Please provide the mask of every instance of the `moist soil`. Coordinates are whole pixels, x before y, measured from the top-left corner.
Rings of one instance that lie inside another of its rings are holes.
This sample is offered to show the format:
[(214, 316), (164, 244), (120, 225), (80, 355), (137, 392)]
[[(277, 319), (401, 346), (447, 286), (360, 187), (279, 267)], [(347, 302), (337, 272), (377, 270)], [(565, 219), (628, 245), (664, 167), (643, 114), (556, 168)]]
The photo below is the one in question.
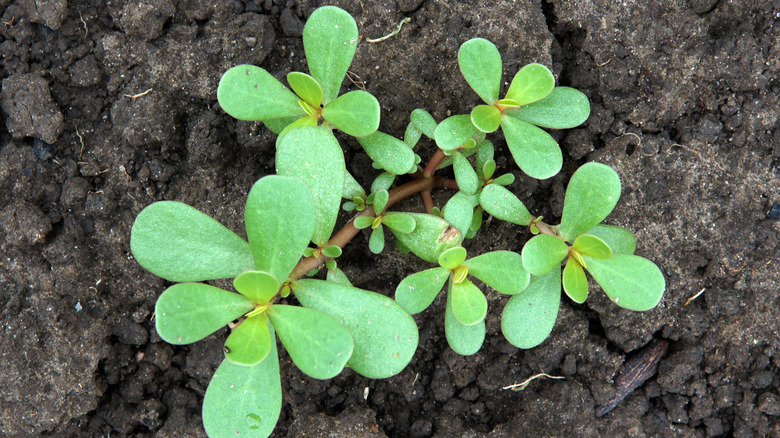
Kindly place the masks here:
[[(369, 380), (349, 370), (326, 382), (307, 378), (281, 353), (283, 406), (275, 437), (780, 436), (780, 390), (778, 233), (780, 229), (780, 130), (778, 126), (780, 55), (780, 3), (774, 1), (673, 0), (664, 2), (615, 2), (608, 0), (458, 2), (421, 0), (334, 2), (355, 16), (363, 40), (389, 34), (405, 16), (412, 19), (397, 35), (378, 43), (361, 42), (343, 91), (364, 88), (379, 98), (382, 108), (381, 131), (402, 137), (411, 110), (424, 107), (438, 120), (468, 111), (479, 102), (458, 71), (457, 47), (472, 36), (492, 40), (502, 53), (505, 82), (527, 62), (550, 65), (560, 84), (580, 88), (590, 99), (593, 113), (581, 128), (552, 132), (564, 151), (564, 171), (542, 182), (523, 176), (514, 164), (499, 134), (493, 136), (499, 170), (518, 176), (511, 188), (533, 213), (557, 224), (567, 179), (583, 162), (598, 161), (615, 168), (623, 182), (623, 196), (607, 223), (628, 227), (638, 236), (638, 253), (659, 265), (667, 280), (667, 292), (657, 308), (639, 314), (615, 307), (594, 285), (584, 306), (563, 298), (555, 330), (543, 344), (527, 351), (515, 348), (502, 337), (499, 316), (507, 298), (488, 290), (487, 338), (481, 352), (465, 358), (448, 349), (443, 329), (443, 299), (417, 317), (421, 341), (414, 359), (401, 374), (386, 380)], [(132, 0), (128, 1), (0, 0), (0, 77), (2, 81), (0, 135), (0, 436), (205, 436), (199, 414), (206, 386), (222, 358), (227, 328), (192, 346), (169, 346), (154, 333), (154, 302), (168, 284), (138, 266), (129, 250), (130, 229), (139, 210), (157, 200), (177, 200), (193, 205), (243, 235), (243, 205), (252, 182), (274, 171), (274, 135), (260, 124), (233, 120), (218, 107), (215, 89), (222, 72), (235, 64), (255, 63), (281, 79), (290, 70), (306, 71), (301, 38), (303, 22), (320, 3), (312, 0)], [(339, 263), (356, 286), (391, 296), (402, 277), (430, 266), (395, 249), (373, 257), (362, 234), (349, 245)], [(669, 342), (655, 374), (602, 418), (595, 413), (615, 392), (619, 373), (655, 341)], [(465, 244), (471, 255), (499, 249), (519, 250), (530, 235), (525, 229), (488, 219), (479, 236)], [(366, 188), (377, 174), (355, 141), (343, 139), (349, 169)], [(520, 392), (504, 389), (541, 372), (563, 379), (535, 379)], [(416, 151), (426, 160), (434, 145), (423, 140)], [(423, 205), (415, 196), (402, 206), (419, 212)], [(439, 206), (448, 194), (438, 193)]]

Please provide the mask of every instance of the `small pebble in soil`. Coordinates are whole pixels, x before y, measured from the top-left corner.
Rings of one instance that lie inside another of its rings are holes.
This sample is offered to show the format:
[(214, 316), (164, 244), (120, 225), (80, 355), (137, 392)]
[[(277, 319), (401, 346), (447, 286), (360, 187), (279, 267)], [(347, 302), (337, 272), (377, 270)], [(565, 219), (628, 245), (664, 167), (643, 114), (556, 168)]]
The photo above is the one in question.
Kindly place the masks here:
[(779, 220), (780, 218), (780, 204), (773, 204), (770, 208), (768, 214), (769, 219), (774, 220)]

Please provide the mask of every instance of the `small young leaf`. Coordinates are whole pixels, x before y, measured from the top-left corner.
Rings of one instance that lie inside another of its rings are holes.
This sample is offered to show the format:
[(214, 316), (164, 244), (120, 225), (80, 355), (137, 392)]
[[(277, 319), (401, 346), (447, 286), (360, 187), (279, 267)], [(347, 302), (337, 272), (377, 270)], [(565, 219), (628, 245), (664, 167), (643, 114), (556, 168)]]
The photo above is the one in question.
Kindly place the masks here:
[(439, 256), (438, 261), (440, 266), (450, 270), (454, 270), (462, 265), (468, 255), (464, 247), (455, 247), (449, 249), (445, 251)]
[(303, 118), (310, 118), (309, 116), (304, 114), (304, 115), (295, 116), (291, 117), (285, 117), (281, 118), (264, 120), (263, 124), (274, 133), (279, 134), (289, 125), (294, 122)]
[(328, 268), (326, 279), (328, 281), (333, 282), (344, 285), (352, 286), (352, 284), (346, 275), (339, 267)]
[(239, 292), (253, 301), (258, 304), (265, 304), (276, 295), (280, 287), (280, 283), (273, 275), (266, 272), (258, 271), (245, 271), (235, 278), (233, 282), (234, 288)]
[(582, 255), (585, 255), (597, 258), (608, 258), (612, 256), (612, 252), (609, 246), (601, 239), (595, 236), (586, 234), (582, 234), (576, 238), (571, 248)]
[(375, 214), (378, 215), (382, 214), (384, 212), (387, 202), (389, 198), (388, 190), (383, 189), (378, 191), (374, 192), (374, 197), (373, 201)]
[(246, 229), (257, 269), (271, 273), (281, 282), (285, 282), (291, 272), (300, 259), (314, 232), (316, 220), (314, 202), (309, 188), (300, 180), (296, 178), (276, 175), (269, 175), (258, 180), (251, 189), (246, 203), (245, 216)]
[(351, 332), (336, 319), (322, 312), (304, 307), (285, 305), (271, 305), (267, 311), (268, 316), (276, 331), (279, 338), (297, 367), (304, 373), (316, 379), (329, 379), (339, 374), (353, 353), (354, 344)]
[(473, 235), (481, 228), (482, 222), (482, 214), (483, 210), (481, 206), (477, 206), (474, 210), (474, 212), (471, 224), (469, 228), (469, 233), (470, 237), (467, 236), (467, 238), (473, 238)]
[(238, 65), (225, 72), (220, 80), (217, 92), (217, 98), (224, 111), (236, 119), (254, 121), (266, 121), (272, 119), (299, 117), (306, 115), (305, 111), (298, 105), (298, 97), (264, 69), (250, 65)]
[(400, 282), (396, 289), (395, 298), (398, 303), (407, 311), (412, 314), (420, 313), (429, 307), (443, 287), (449, 276), (449, 269), (442, 267), (437, 267), (409, 275)]
[(412, 149), (416, 146), (420, 139), (422, 134), (420, 130), (412, 123), (409, 123), (404, 133), (403, 141), (408, 147)]
[(583, 255), (588, 271), (605, 292), (617, 305), (631, 310), (642, 311), (654, 308), (662, 298), (665, 288), (665, 279), (659, 268), (651, 261), (638, 256), (617, 253), (608, 259), (599, 259)]
[[(491, 159), (484, 163), (481, 169), (481, 173), (480, 177), (485, 180), (491, 179), (496, 169), (496, 162)], [(477, 170), (479, 171), (480, 169), (478, 166)]]
[(438, 125), (434, 118), (424, 109), (416, 109), (411, 112), (410, 117), (411, 123), (425, 135), (431, 139), (435, 139), (435, 131)]
[(246, 318), (240, 325), (236, 327), (228, 337), (225, 344), (225, 355), (228, 360), (235, 364), (246, 366), (253, 366), (263, 361), (268, 355), (271, 349), (271, 344), (276, 342), (271, 336), (265, 314), (261, 314)]
[(458, 115), (449, 117), (437, 125), (435, 132), (435, 140), (438, 147), (445, 151), (451, 151), (460, 147), (474, 135), (479, 131), (473, 124), (469, 115)]
[(539, 128), (514, 117), (510, 117), (508, 110), (502, 119), (501, 126), (508, 146), (518, 166), (528, 175), (536, 179), (546, 179), (558, 173), (562, 166), (562, 153), (556, 141), (546, 132)]
[(223, 278), (233, 278), (245, 270), (254, 268), (254, 262), (249, 244), (236, 234), (214, 219), (192, 207), (179, 202), (163, 201), (151, 204), (138, 214), (131, 230), (130, 247), (134, 256), (140, 265), (154, 274), (172, 282), (193, 282)]
[[(488, 161), (494, 161), (494, 149), (493, 145), (490, 141), (486, 140), (482, 140), (477, 146), (476, 157), (477, 170), (484, 169), (485, 165)], [(481, 178), (485, 179), (490, 178), (483, 175), (480, 175)]]
[(510, 185), (515, 181), (515, 178), (513, 174), (509, 173), (508, 173), (495, 178), (491, 184), (495, 184), (503, 186)]
[(467, 41), (461, 45), (458, 54), (458, 63), (462, 74), (470, 86), (482, 99), (486, 103), (492, 105), (498, 100), (502, 73), (502, 62), (500, 54), (495, 45), (486, 39), (475, 38)]
[(342, 194), (342, 198), (354, 200), (356, 198), (365, 198), (366, 194), (364, 190), (352, 175), (349, 171), (345, 171), (345, 177), (344, 186)]
[(460, 190), (466, 194), (474, 194), (479, 188), (479, 180), (477, 175), (467, 158), (458, 152), (453, 153), (453, 168), (456, 181)]
[(445, 314), (445, 334), (449, 345), (456, 353), (466, 356), (471, 355), (479, 351), (485, 339), (485, 320), (473, 325), (467, 326), (459, 322), (455, 316), (453, 310), (451, 290), (448, 290)]
[(169, 343), (176, 345), (188, 344), (202, 339), (226, 325), (254, 308), (254, 303), (244, 296), (212, 286), (200, 283), (178, 283), (165, 290), (158, 300), (155, 306), (155, 323), (157, 331), (162, 339)]
[(377, 192), (381, 190), (387, 190), (391, 187), (395, 180), (396, 175), (392, 174), (388, 172), (383, 172), (372, 182), (371, 189), (372, 193)]
[(399, 304), (386, 296), (345, 285), (318, 280), (298, 280), (293, 287), (294, 293), (303, 306), (315, 309), (332, 316), (349, 329), (353, 336), (355, 343), (354, 352), (347, 365), (361, 375), (371, 378), (386, 378), (401, 372), (411, 360), (417, 347), (419, 335), (415, 321)]
[(502, 115), (501, 111), (496, 106), (490, 105), (479, 105), (472, 109), (470, 116), (471, 120), (475, 127), (481, 131), (487, 133), (492, 133), (498, 129), (501, 121)]
[(383, 217), (382, 223), (395, 232), (405, 234), (411, 233), (415, 228), (416, 224), (415, 219), (410, 215), (405, 213), (391, 212), (385, 214)]
[(487, 300), (483, 293), (470, 280), (466, 279), (459, 283), (451, 282), (450, 291), (453, 314), (460, 323), (467, 326), (473, 325), (484, 320), (487, 313)]
[(573, 301), (580, 304), (585, 302), (588, 296), (589, 287), (586, 275), (582, 267), (577, 261), (572, 258), (569, 258), (563, 271), (562, 282), (564, 291)]
[(370, 216), (359, 216), (354, 219), (354, 226), (359, 229), (364, 229), (372, 225), (375, 218)]
[(436, 263), (440, 254), (447, 249), (454, 247), (461, 243), (462, 239), (462, 235), (457, 228), (451, 226), (447, 221), (440, 217), (428, 214), (414, 213), (407, 213), (415, 219), (416, 225), (414, 230), (410, 233), (400, 233), (394, 232), (398, 241), (408, 248), (416, 255), (422, 259), (432, 263)]
[(390, 135), (378, 131), (365, 137), (356, 138), (364, 149), (367, 155), (382, 169), (394, 175), (402, 175), (407, 173), (414, 167), (415, 156), (414, 152), (401, 141)]
[(549, 95), (543, 99), (520, 108), (506, 110), (505, 114), (534, 125), (552, 129), (566, 129), (575, 127), (585, 122), (590, 114), (590, 107), (587, 97), (581, 92), (573, 88), (565, 87), (555, 87)]
[(613, 253), (634, 255), (636, 247), (636, 241), (632, 233), (624, 228), (615, 226), (599, 224), (586, 232), (586, 234), (592, 235), (598, 237), (602, 240), (609, 246)]
[(288, 83), (294, 92), (302, 99), (315, 108), (319, 108), (322, 103), (323, 97), (323, 91), (320, 85), (313, 77), (301, 72), (290, 72), (287, 76)]
[(339, 97), (322, 108), (322, 117), (327, 121), (340, 130), (349, 135), (356, 137), (363, 137), (373, 133), (379, 128), (380, 112), (380, 107), (378, 102), (374, 96), (367, 92), (360, 90), (356, 90), (347, 93)]
[(321, 86), (324, 94), (323, 103), (327, 104), (337, 97), (347, 71), (353, 59), (359, 37), (356, 23), (349, 13), (335, 6), (326, 6), (315, 9), (304, 26), (303, 39), (305, 55), (311, 74)]
[(532, 277), (528, 288), (522, 293), (511, 297), (503, 310), (501, 321), (502, 332), (507, 340), (512, 344), (520, 348), (527, 349), (532, 348), (542, 343), (549, 335), (554, 327), (559, 309), (561, 297), (561, 267), (556, 267), (546, 275), (538, 277)]
[(380, 223), (376, 228), (372, 229), (369, 241), (369, 248), (373, 254), (377, 254), (381, 253), (384, 248), (385, 241), (384, 236), (384, 231), (383, 227)]
[(492, 251), (465, 261), (465, 265), (469, 268), (469, 274), (480, 280), (489, 286), (504, 294), (514, 295), (521, 292), (528, 286), (530, 279), (530, 275), (523, 266), (521, 255), (510, 251)]
[(544, 275), (561, 263), (568, 254), (569, 248), (567, 244), (558, 238), (547, 234), (540, 234), (532, 238), (526, 243), (521, 252), (523, 264), (526, 270), (533, 275), (538, 276)]
[(457, 194), (451, 198), (444, 207), (444, 219), (457, 228), (464, 236), (468, 231), (473, 219), (474, 211), (474, 207), (466, 196)]
[(225, 359), (215, 372), (208, 386), (203, 403), (202, 415), (204, 427), (208, 436), (215, 437), (228, 436), (248, 436), (267, 437), (273, 432), (281, 411), (282, 395), (278, 355), (275, 342), (271, 342), (271, 349), (265, 360), (252, 367), (237, 365)]
[(554, 87), (555, 81), (553, 74), (546, 66), (539, 64), (527, 64), (515, 75), (505, 97), (516, 101), (518, 105), (526, 105), (542, 99), (550, 94)]
[(620, 179), (617, 173), (608, 166), (600, 163), (591, 162), (583, 165), (573, 174), (566, 190), (562, 215), (559, 229), (562, 237), (567, 241), (571, 242), (577, 237), (601, 222), (609, 215), (619, 200), (621, 189)]
[(525, 206), (515, 195), (505, 188), (499, 185), (493, 184), (489, 184), (482, 189), (480, 196), (480, 204), (485, 211), (498, 219), (524, 226), (530, 224), (533, 218)]

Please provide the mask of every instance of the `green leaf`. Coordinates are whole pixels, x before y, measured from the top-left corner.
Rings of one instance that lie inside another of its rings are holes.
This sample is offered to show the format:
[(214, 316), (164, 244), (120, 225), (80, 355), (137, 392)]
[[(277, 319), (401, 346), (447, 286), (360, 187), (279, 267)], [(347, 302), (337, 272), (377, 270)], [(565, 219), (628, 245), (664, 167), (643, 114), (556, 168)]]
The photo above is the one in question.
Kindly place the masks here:
[(313, 77), (301, 72), (290, 72), (287, 76), (288, 83), (294, 92), (302, 99), (315, 108), (319, 108), (322, 103), (323, 97), (323, 91), (320, 85)]
[(481, 131), (487, 133), (491, 133), (495, 131), (499, 128), (502, 116), (501, 111), (496, 106), (490, 105), (479, 105), (472, 109), (470, 116), (471, 120), (475, 127)]
[[(491, 142), (486, 140), (482, 140), (477, 146), (476, 157), (476, 167), (478, 172), (484, 172), (485, 167), (489, 161), (493, 161), (495, 165), (494, 154), (494, 148)], [(478, 176), (483, 179), (489, 179), (483, 174)]]
[(410, 233), (400, 233), (394, 232), (398, 241), (408, 248), (416, 255), (422, 259), (432, 263), (436, 263), (440, 254), (447, 249), (457, 246), (462, 240), (462, 235), (456, 228), (451, 226), (445, 219), (433, 215), (417, 213), (407, 213), (415, 219), (416, 225), (415, 229)]
[(384, 214), (382, 223), (392, 230), (398, 233), (408, 234), (415, 230), (416, 223), (413, 217), (405, 213), (391, 212)]
[(372, 192), (377, 192), (381, 190), (387, 190), (391, 188), (397, 176), (388, 172), (383, 172), (372, 182), (371, 189)]
[(636, 241), (632, 233), (624, 228), (615, 226), (599, 224), (586, 232), (586, 234), (592, 235), (597, 237), (604, 241), (609, 246), (613, 253), (626, 254), (634, 254), (636, 247)]
[(273, 325), (279, 338), (295, 364), (304, 373), (316, 379), (329, 379), (339, 374), (353, 353), (354, 344), (352, 335), (349, 330), (336, 319), (322, 312), (310, 308), (286, 305), (271, 305), (267, 311), (268, 317)]
[[(356, 90), (347, 93), (339, 97), (325, 106), (322, 110), (322, 117), (327, 121), (340, 130), (349, 135), (356, 137), (363, 137), (373, 133), (379, 128), (380, 112), (380, 107), (378, 102), (374, 96), (367, 92), (360, 90)], [(405, 144), (404, 148), (409, 149)]]
[(464, 196), (456, 194), (445, 204), (443, 212), (444, 214), (444, 219), (457, 228), (464, 236), (468, 231), (473, 219), (474, 211), (474, 207), (468, 199)]
[(485, 338), (485, 324), (484, 320), (473, 325), (467, 326), (459, 322), (455, 316), (453, 309), (451, 288), (452, 284), (450, 282), (450, 289), (448, 292), (445, 313), (445, 334), (449, 345), (456, 353), (466, 356), (476, 353), (481, 347)]
[(359, 37), (356, 23), (350, 14), (336, 6), (325, 6), (317, 9), (312, 13), (305, 25), (303, 33), (303, 41), (306, 58), (311, 74), (321, 86), (324, 94), (323, 101), (326, 104), (336, 99), (347, 71), (353, 59)]
[(326, 257), (335, 258), (340, 257), (342, 253), (342, 249), (338, 246), (334, 245), (330, 245), (322, 249), (322, 254), (326, 256)]
[[(556, 141), (546, 132), (539, 128), (514, 117), (504, 116), (501, 125), (507, 144), (518, 166), (528, 175), (536, 179), (546, 179), (558, 173), (562, 166), (562, 153)], [(504, 113), (508, 115), (509, 111)]]
[[(296, 120), (284, 127), (277, 137), (275, 144), (278, 148), (282, 141), (287, 135), (291, 131), (297, 128), (312, 127), (317, 127), (318, 122), (316, 118), (307, 115)], [(325, 131), (320, 128), (316, 128), (323, 131)]]
[(601, 239), (595, 236), (586, 234), (582, 234), (576, 238), (571, 248), (582, 255), (585, 255), (597, 258), (608, 258), (612, 256), (612, 252), (609, 246)]
[(411, 360), (417, 347), (419, 337), (418, 330), (413, 318), (395, 301), (382, 295), (349, 286), (318, 280), (300, 280), (293, 285), (294, 293), (302, 305), (321, 311), (334, 317), (351, 331), (355, 342), (354, 352), (347, 365), (361, 375), (371, 378), (386, 378), (401, 372)]
[(460, 323), (467, 326), (473, 325), (484, 320), (487, 312), (487, 300), (483, 293), (470, 280), (466, 279), (459, 283), (452, 282), (450, 290), (453, 314)]
[(234, 288), (239, 292), (253, 301), (258, 304), (265, 304), (275, 296), (279, 290), (280, 284), (278, 280), (273, 275), (266, 272), (258, 271), (245, 271), (235, 278), (233, 282)]
[(375, 218), (370, 216), (359, 216), (355, 218), (353, 223), (355, 227), (359, 229), (363, 229), (368, 227), (372, 225)]
[(264, 120), (263, 122), (269, 130), (279, 135), (284, 129), (286, 127), (292, 123), (301, 119), (306, 119), (311, 117), (305, 114), (296, 116), (273, 119)]
[(554, 88), (555, 84), (555, 80), (553, 74), (546, 66), (539, 64), (528, 64), (521, 69), (515, 76), (506, 94), (506, 98), (517, 101), (518, 105), (526, 105), (540, 100), (549, 95)]
[(374, 199), (373, 201), (375, 213), (379, 215), (383, 213), (387, 204), (389, 198), (389, 194), (387, 190), (382, 189), (378, 191), (374, 192)]
[(227, 339), (225, 345), (225, 354), (226, 358), (235, 364), (246, 366), (252, 366), (256, 365), (265, 359), (271, 350), (271, 345), (276, 342), (271, 336), (265, 313), (260, 314), (247, 318), (239, 325), (234, 329)]
[(467, 238), (472, 238), (481, 227), (482, 223), (482, 214), (483, 210), (481, 206), (477, 206), (474, 210), (474, 213), (471, 224), (469, 228), (469, 233), (467, 234)]
[(245, 218), (247, 233), (257, 269), (271, 273), (281, 282), (286, 281), (289, 275), (300, 259), (314, 232), (316, 220), (314, 202), (309, 188), (299, 179), (285, 176), (269, 175), (258, 180), (251, 189), (246, 203)]
[(491, 159), (483, 163), (482, 167), (477, 167), (478, 172), (481, 179), (488, 180), (492, 177), (496, 169), (496, 162)]
[(409, 275), (401, 281), (397, 287), (395, 295), (395, 300), (405, 309), (412, 314), (420, 313), (429, 307), (441, 290), (449, 276), (449, 269), (442, 267), (437, 267)]
[(440, 266), (450, 270), (454, 270), (462, 265), (465, 260), (467, 256), (467, 252), (464, 247), (457, 247), (451, 248), (445, 251), (439, 256), (438, 261)]
[(462, 74), (470, 86), (482, 99), (486, 103), (492, 105), (498, 100), (502, 73), (502, 62), (500, 54), (495, 45), (486, 39), (476, 38), (467, 41), (461, 45), (458, 54), (458, 63)]
[(373, 254), (377, 254), (381, 253), (384, 248), (385, 241), (384, 236), (384, 231), (383, 227), (380, 223), (376, 228), (372, 229), (369, 241), (369, 248)]
[(424, 109), (416, 109), (411, 112), (410, 117), (411, 123), (425, 135), (431, 139), (435, 139), (435, 131), (438, 125), (434, 118)]
[(420, 139), (422, 134), (420, 130), (412, 123), (409, 123), (404, 133), (403, 141), (408, 147), (412, 149), (416, 146)]
[(600, 163), (591, 162), (582, 165), (572, 176), (566, 191), (563, 211), (559, 228), (562, 237), (570, 242), (604, 220), (611, 212), (620, 198), (621, 186), (618, 174), (608, 166)]
[(278, 356), (275, 342), (271, 342), (271, 349), (265, 360), (252, 367), (237, 365), (225, 359), (214, 374), (208, 386), (203, 403), (203, 424), (207, 434), (212, 437), (233, 436), (248, 436), (267, 437), (273, 432), (281, 411), (282, 395)]
[(239, 120), (260, 121), (283, 118), (300, 117), (306, 114), (298, 103), (298, 97), (264, 69), (250, 65), (238, 65), (225, 72), (220, 80), (217, 91), (217, 97), (220, 105), (226, 113)]
[(479, 180), (477, 175), (467, 158), (458, 152), (453, 153), (453, 168), (456, 181), (460, 190), (466, 194), (474, 194), (479, 188)]
[(253, 269), (254, 263), (249, 244), (233, 232), (212, 218), (194, 208), (179, 202), (163, 201), (151, 204), (138, 214), (131, 231), (130, 247), (133, 255), (140, 265), (154, 274), (172, 282), (193, 282), (223, 278), (231, 278), (248, 269)]
[(408, 173), (414, 166), (415, 157), (414, 152), (401, 141), (390, 135), (378, 131), (368, 136), (357, 138), (358, 141), (364, 149), (367, 155), (384, 170), (395, 175), (402, 175)]
[(501, 322), (502, 331), (506, 339), (512, 344), (520, 348), (527, 349), (532, 348), (542, 343), (550, 334), (555, 324), (560, 305), (561, 295), (561, 267), (556, 267), (546, 275), (532, 277), (528, 288), (522, 293), (511, 297), (503, 310)]
[(588, 271), (605, 292), (617, 305), (631, 310), (642, 311), (654, 308), (662, 297), (665, 290), (665, 279), (660, 269), (651, 261), (635, 255), (619, 254), (614, 254), (610, 259), (599, 259), (583, 255)]
[(529, 225), (533, 218), (522, 202), (511, 192), (502, 186), (494, 184), (489, 184), (482, 189), (480, 196), (480, 204), (485, 211), (498, 219), (519, 225)]
[(327, 272), (326, 279), (328, 281), (350, 286), (353, 285), (352, 284), (346, 275), (342, 270), (337, 267), (329, 268)]
[(503, 186), (510, 185), (514, 183), (515, 179), (514, 175), (510, 173), (508, 173), (500, 176), (494, 179), (491, 184), (495, 184)]
[(555, 87), (549, 95), (543, 99), (520, 108), (506, 110), (505, 114), (537, 126), (553, 129), (566, 129), (578, 126), (586, 121), (590, 113), (590, 107), (587, 97), (581, 92), (575, 89), (567, 87)]
[(445, 151), (449, 151), (454, 150), (460, 147), (479, 131), (473, 124), (469, 115), (456, 115), (448, 118), (439, 123), (435, 131), (435, 139), (438, 147)]
[(365, 198), (366, 195), (364, 190), (352, 175), (349, 171), (345, 171), (345, 177), (344, 186), (342, 194), (343, 198), (352, 200), (358, 197)]
[(231, 292), (212, 286), (200, 283), (178, 283), (165, 290), (158, 300), (155, 306), (155, 322), (157, 331), (162, 339), (171, 344), (180, 345), (192, 343), (202, 339), (248, 312), (254, 307), (254, 303), (242, 295)]
[(547, 234), (540, 234), (532, 238), (526, 243), (521, 252), (523, 264), (526, 270), (533, 275), (538, 276), (544, 275), (557, 266), (562, 262), (569, 252), (569, 248), (567, 244), (558, 238)]
[(572, 258), (569, 258), (563, 271), (562, 284), (563, 282), (563, 288), (567, 295), (575, 302), (580, 304), (585, 302), (588, 296), (589, 288), (587, 278), (582, 267), (577, 261)]
[(521, 255), (510, 251), (492, 251), (465, 261), (465, 264), (468, 268), (470, 274), (501, 293), (512, 295), (522, 292), (529, 285), (530, 275), (523, 266)]

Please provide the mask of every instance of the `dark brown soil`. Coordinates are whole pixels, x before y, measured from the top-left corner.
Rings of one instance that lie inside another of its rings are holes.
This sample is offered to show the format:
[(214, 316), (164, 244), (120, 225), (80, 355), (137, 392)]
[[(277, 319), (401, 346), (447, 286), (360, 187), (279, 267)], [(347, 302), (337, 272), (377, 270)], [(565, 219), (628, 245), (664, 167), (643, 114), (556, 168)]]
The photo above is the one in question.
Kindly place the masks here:
[[(583, 127), (554, 134), (564, 149), (564, 172), (541, 183), (521, 175), (496, 137), (499, 167), (519, 176), (512, 188), (533, 212), (552, 220), (561, 212), (564, 185), (575, 168), (586, 161), (602, 161), (617, 170), (624, 184), (623, 197), (608, 222), (629, 227), (639, 237), (639, 254), (656, 262), (667, 276), (668, 292), (657, 309), (639, 314), (619, 309), (597, 292), (583, 306), (564, 299), (553, 336), (537, 348), (522, 352), (502, 337), (498, 318), (507, 298), (491, 291), (486, 344), (477, 355), (462, 358), (446, 347), (441, 299), (419, 317), (420, 347), (409, 368), (391, 380), (368, 380), (348, 370), (329, 382), (304, 377), (282, 352), (284, 406), (276, 437), (780, 436), (780, 309), (778, 251), (780, 224), (780, 3), (771, 1), (678, 0), (661, 2), (595, 0), (466, 2), (417, 0), (376, 1), (334, 1), (354, 15), (363, 38), (386, 35), (406, 16), (413, 20), (396, 36), (377, 44), (360, 43), (348, 88), (364, 87), (382, 102), (382, 130), (401, 137), (412, 109), (426, 108), (438, 119), (468, 111), (478, 100), (457, 71), (456, 52), (461, 43), (477, 35), (492, 40), (503, 54), (506, 81), (526, 62), (549, 64), (562, 84), (581, 88), (592, 101), (592, 115)], [(233, 121), (216, 104), (215, 88), (222, 72), (236, 63), (258, 64), (279, 77), (291, 70), (305, 70), (301, 38), (302, 23), (319, 3), (313, 0), (132, 0), (125, 2), (65, 0), (0, 0), (0, 77), (2, 81), (0, 149), (0, 436), (203, 436), (199, 409), (210, 377), (221, 360), (226, 330), (191, 346), (175, 347), (162, 342), (154, 331), (151, 311), (166, 283), (140, 268), (129, 253), (129, 231), (136, 214), (156, 200), (179, 200), (195, 206), (241, 233), (244, 197), (255, 180), (273, 171), (273, 136), (260, 124)], [(365, 236), (359, 236), (339, 262), (357, 286), (391, 295), (399, 279), (427, 265), (391, 250), (381, 257), (370, 256)], [(616, 375), (654, 338), (670, 342), (656, 374), (603, 418), (595, 410), (612, 396)], [(515, 227), (492, 220), (468, 247), (471, 255), (495, 249), (519, 250), (529, 235)], [(376, 174), (356, 143), (344, 143), (350, 170), (365, 184)], [(566, 378), (534, 380), (523, 392), (501, 389), (541, 372)], [(429, 142), (417, 150), (426, 159), (434, 149)], [(416, 198), (407, 207), (421, 208)]]

